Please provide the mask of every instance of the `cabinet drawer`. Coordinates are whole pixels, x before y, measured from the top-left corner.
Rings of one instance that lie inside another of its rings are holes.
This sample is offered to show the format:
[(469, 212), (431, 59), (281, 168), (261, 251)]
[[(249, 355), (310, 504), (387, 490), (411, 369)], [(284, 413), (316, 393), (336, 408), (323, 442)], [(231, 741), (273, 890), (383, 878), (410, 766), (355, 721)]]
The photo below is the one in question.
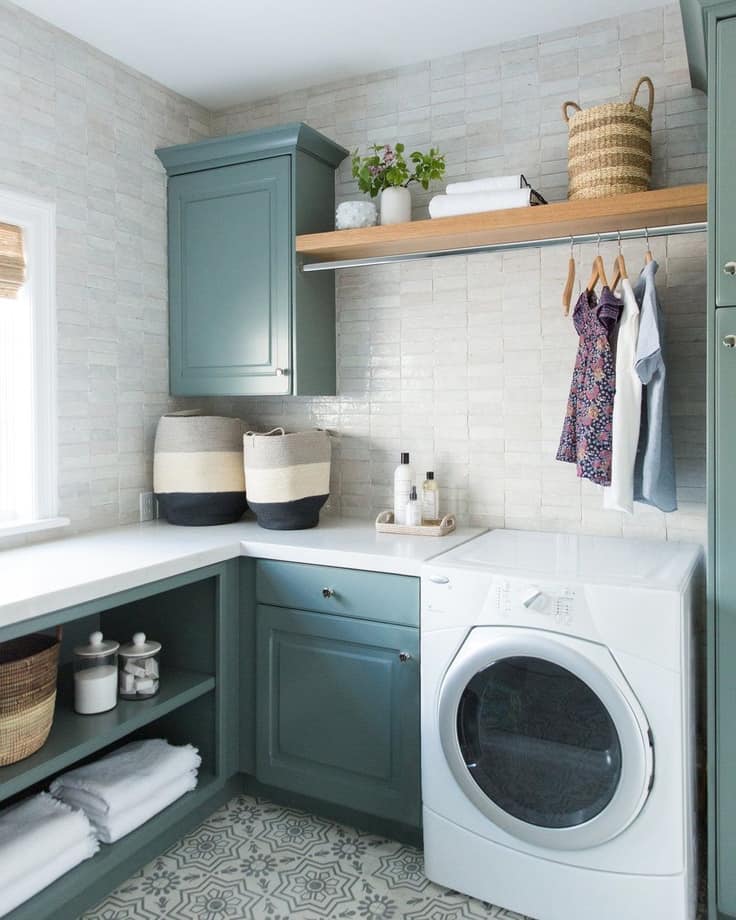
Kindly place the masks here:
[(415, 627), (419, 626), (419, 579), (413, 577), (307, 564), (265, 560), (258, 560), (256, 570), (256, 596), (259, 603), (274, 606), (300, 609)]

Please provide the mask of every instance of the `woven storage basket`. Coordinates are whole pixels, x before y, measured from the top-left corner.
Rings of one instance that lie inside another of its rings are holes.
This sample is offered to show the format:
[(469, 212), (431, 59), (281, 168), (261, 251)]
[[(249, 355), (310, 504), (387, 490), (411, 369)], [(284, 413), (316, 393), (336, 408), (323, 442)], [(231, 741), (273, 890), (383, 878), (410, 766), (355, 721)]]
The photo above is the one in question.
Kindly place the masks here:
[(56, 637), (34, 634), (0, 643), (0, 766), (5, 766), (27, 758), (41, 748), (46, 741), (52, 726), (56, 695), (58, 664), (61, 632), (59, 628)]
[[(563, 116), (569, 127), (568, 158), (569, 186), (568, 199), (600, 198), (648, 190), (650, 184), (652, 164), (651, 141), (654, 88), (651, 78), (644, 76), (637, 83), (629, 101), (625, 103), (609, 103), (582, 110), (576, 102), (568, 101), (562, 105)], [(635, 101), (642, 85), (647, 85), (649, 92), (649, 105), (645, 108)], [(572, 107), (576, 110), (571, 116), (567, 110)]]
[(282, 427), (263, 434), (249, 432), (243, 437), (245, 472), (248, 485), (248, 504), (256, 515), (258, 524), (266, 529), (283, 530), (307, 529), (319, 524), (319, 512), (329, 496), (331, 457), (331, 441), (327, 431), (318, 429), (287, 434)]

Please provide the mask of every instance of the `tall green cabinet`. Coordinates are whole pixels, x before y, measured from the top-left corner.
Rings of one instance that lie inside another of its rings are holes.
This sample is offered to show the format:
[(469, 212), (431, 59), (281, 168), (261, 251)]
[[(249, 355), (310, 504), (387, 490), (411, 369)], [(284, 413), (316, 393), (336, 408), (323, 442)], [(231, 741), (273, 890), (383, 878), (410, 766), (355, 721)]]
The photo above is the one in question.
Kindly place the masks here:
[(736, 140), (736, 2), (712, 2), (708, 0), (680, 0), (693, 85), (708, 92), (709, 100), (709, 182), (708, 347), (709, 463), (708, 642), (708, 842), (709, 920), (731, 920), (736, 917), (736, 579), (733, 574), (736, 569), (736, 427), (733, 422), (736, 391), (736, 173), (733, 168)]
[(303, 274), (296, 263), (294, 238), (298, 234), (332, 229), (334, 222), (334, 171), (348, 151), (302, 123), (157, 150), (168, 175), (168, 247), (170, 338), (170, 392), (179, 396), (333, 395), (335, 391), (335, 318), (333, 273)]

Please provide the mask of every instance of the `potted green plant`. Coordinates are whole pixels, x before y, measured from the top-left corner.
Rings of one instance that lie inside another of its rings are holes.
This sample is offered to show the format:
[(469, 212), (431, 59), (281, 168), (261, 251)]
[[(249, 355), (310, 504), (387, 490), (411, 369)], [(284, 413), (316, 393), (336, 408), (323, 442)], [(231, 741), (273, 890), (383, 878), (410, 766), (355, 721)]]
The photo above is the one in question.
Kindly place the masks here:
[(418, 182), (424, 189), (428, 188), (430, 181), (442, 178), (445, 170), (445, 156), (433, 147), (426, 153), (415, 151), (405, 158), (405, 144), (397, 143), (393, 145), (372, 145), (368, 156), (362, 157), (356, 149), (352, 158), (352, 175), (357, 180), (359, 189), (373, 197), (381, 193), (380, 208), (380, 224), (391, 224), (411, 221), (411, 196), (409, 187), (412, 182)]

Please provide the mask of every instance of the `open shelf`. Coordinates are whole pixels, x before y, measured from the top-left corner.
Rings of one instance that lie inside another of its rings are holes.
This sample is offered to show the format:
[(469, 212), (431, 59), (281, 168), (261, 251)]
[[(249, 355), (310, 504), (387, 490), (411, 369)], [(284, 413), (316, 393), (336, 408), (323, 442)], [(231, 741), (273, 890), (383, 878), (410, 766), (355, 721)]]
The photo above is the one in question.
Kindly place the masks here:
[[(8, 920), (36, 920), (40, 917), (58, 916), (58, 906), (83, 895), (100, 879), (121, 868), (151, 849), (157, 850), (157, 838), (168, 833), (184, 820), (196, 809), (206, 805), (223, 787), (223, 782), (209, 773), (200, 771), (197, 788), (187, 793), (137, 829), (113, 844), (101, 844), (99, 851), (92, 857), (70, 871), (32, 898), (20, 905), (8, 915)], [(67, 917), (66, 911), (62, 911), (61, 917)]]
[(414, 254), (437, 255), (460, 251), (562, 240), (601, 233), (700, 224), (706, 220), (707, 187), (704, 183), (655, 190), (599, 199), (566, 201), (537, 206), (418, 221), (393, 225), (302, 235), (296, 236), (296, 251), (303, 258), (305, 270), (340, 266), (314, 263), (354, 262), (360, 260), (377, 260)]
[(53, 726), (46, 744), (32, 756), (9, 766), (0, 767), (0, 801), (5, 799), (45, 779), (152, 722), (213, 690), (215, 686), (215, 677), (188, 670), (167, 668), (162, 674), (160, 694), (148, 700), (119, 700), (115, 709), (96, 715), (78, 715), (73, 708), (73, 692), (69, 674), (63, 674), (60, 681)]

